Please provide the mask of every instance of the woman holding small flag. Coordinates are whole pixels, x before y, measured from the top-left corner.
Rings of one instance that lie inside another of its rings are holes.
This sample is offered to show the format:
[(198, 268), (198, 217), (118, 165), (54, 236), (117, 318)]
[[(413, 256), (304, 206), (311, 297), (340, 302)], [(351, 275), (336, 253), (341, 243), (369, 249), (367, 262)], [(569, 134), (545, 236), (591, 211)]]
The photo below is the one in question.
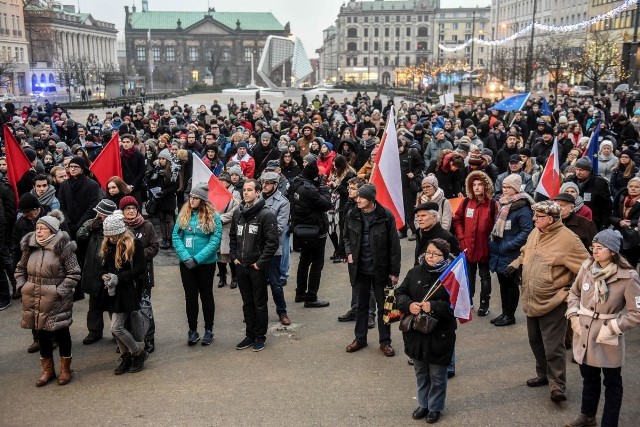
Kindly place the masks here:
[(428, 334), (413, 330), (403, 333), (406, 354), (413, 360), (417, 383), (417, 393), (418, 407), (413, 413), (413, 419), (426, 418), (428, 424), (437, 422), (444, 408), (447, 386), (447, 368), (451, 361), (455, 346), (457, 326), (450, 300), (450, 295), (438, 279), (451, 263), (449, 243), (442, 239), (437, 238), (430, 241), (424, 254), (424, 262), (411, 269), (396, 291), (398, 307), (405, 315), (413, 314), (417, 316), (421, 312), (431, 313), (439, 320), (434, 330)]

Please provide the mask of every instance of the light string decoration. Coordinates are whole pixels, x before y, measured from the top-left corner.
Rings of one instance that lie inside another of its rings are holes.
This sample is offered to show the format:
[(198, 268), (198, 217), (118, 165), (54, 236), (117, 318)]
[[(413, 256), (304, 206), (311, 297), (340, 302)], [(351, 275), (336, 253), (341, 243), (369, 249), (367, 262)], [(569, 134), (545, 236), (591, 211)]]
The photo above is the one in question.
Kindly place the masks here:
[(456, 52), (465, 48), (475, 42), (480, 45), (491, 46), (499, 46), (511, 42), (529, 32), (534, 27), (538, 30), (556, 33), (566, 33), (580, 30), (590, 26), (598, 22), (613, 18), (615, 16), (629, 9), (633, 8), (636, 4), (636, 0), (627, 0), (622, 4), (607, 12), (576, 24), (559, 26), (536, 23), (530, 23), (525, 27), (505, 39), (487, 41), (476, 37), (468, 40), (464, 43), (452, 48), (444, 46), (442, 43), (438, 45), (441, 50), (445, 52)]

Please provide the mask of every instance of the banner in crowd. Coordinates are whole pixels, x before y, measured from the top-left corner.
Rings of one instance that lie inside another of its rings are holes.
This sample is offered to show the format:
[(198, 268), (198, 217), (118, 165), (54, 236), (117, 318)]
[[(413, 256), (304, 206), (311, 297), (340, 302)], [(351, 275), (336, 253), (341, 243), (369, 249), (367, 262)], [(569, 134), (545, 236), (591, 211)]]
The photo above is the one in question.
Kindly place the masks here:
[(114, 176), (123, 177), (120, 153), (119, 132), (116, 131), (109, 142), (105, 145), (100, 153), (89, 168), (96, 178), (99, 184), (106, 190), (108, 180)]
[(201, 183), (208, 183), (208, 194), (209, 201), (213, 204), (217, 212), (223, 212), (227, 205), (233, 197), (231, 193), (227, 189), (201, 160), (198, 156), (194, 155), (193, 158), (192, 183), (192, 187)]
[(523, 93), (504, 99), (493, 106), (489, 108), (490, 110), (509, 111), (518, 111), (523, 109), (526, 103), (530, 96), (530, 93)]
[(558, 142), (554, 141), (552, 150), (544, 168), (537, 186), (535, 192), (545, 196), (550, 199), (555, 198), (559, 193), (562, 181), (562, 177), (560, 171), (558, 152)]
[(450, 296), (450, 302), (454, 312), (454, 316), (459, 319), (460, 323), (464, 323), (472, 320), (471, 307), (471, 300), (469, 286), (468, 273), (465, 252), (463, 251), (440, 276), (439, 280)]
[(380, 147), (376, 156), (375, 162), (370, 181), (376, 187), (377, 193), (377, 201), (383, 206), (391, 211), (394, 216), (397, 229), (403, 228), (405, 224), (405, 215), (403, 202), (401, 173), (398, 146), (398, 141), (395, 122), (394, 111), (393, 106), (389, 112), (387, 126), (381, 140)]
[(586, 149), (583, 157), (588, 157), (592, 162), (593, 167), (592, 172), (593, 177), (598, 174), (599, 166), (598, 156), (599, 152), (600, 121), (598, 120), (595, 124), (595, 128), (590, 138), (588, 147)]
[(7, 165), (7, 177), (15, 196), (17, 206), (19, 199), (19, 195), (17, 185), (20, 180), (23, 176), (32, 166), (23, 150), (18, 143), (8, 125), (4, 125), (5, 152)]

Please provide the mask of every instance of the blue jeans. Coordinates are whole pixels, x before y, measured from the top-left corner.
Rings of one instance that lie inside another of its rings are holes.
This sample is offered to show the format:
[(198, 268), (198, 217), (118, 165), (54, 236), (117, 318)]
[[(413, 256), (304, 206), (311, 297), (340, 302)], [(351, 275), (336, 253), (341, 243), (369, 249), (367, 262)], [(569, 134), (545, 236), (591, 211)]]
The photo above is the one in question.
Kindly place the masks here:
[(455, 372), (455, 363), (456, 359), (455, 348), (453, 353), (451, 361), (448, 367), (447, 368), (447, 372)]
[(279, 316), (287, 314), (287, 310), (282, 283), (281, 262), (281, 255), (274, 255), (270, 261), (268, 273), (268, 281), (271, 288), (272, 297), (276, 307), (276, 311)]
[(281, 266), (280, 264), (281, 271), (281, 275), (280, 277), (281, 281), (287, 280), (289, 275), (290, 261), (290, 254), (291, 250), (290, 245), (289, 225), (287, 225), (283, 231), (284, 237), (282, 245)]
[(447, 366), (430, 364), (425, 362), (414, 359), (414, 368), (416, 376), (417, 386), (417, 399), (419, 407), (423, 408), (427, 408), (431, 411), (436, 411), (441, 412), (444, 410), (447, 386)]

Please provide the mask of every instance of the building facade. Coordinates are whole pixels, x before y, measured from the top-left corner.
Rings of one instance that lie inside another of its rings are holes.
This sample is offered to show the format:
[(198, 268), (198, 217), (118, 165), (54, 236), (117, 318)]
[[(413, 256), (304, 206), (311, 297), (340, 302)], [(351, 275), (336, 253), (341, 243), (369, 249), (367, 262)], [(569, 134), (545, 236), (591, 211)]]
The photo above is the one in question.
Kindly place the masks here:
[[(66, 6), (32, 3), (25, 7), (25, 26), (30, 49), (30, 74), (28, 83), (31, 91), (43, 93), (55, 99), (55, 94), (65, 93), (69, 88), (73, 93), (90, 89), (98, 91), (103, 90), (100, 86), (99, 72), (107, 67), (116, 67), (115, 43), (117, 32), (115, 24), (97, 20), (87, 13), (76, 13), (74, 6)], [(62, 75), (77, 76), (71, 79)], [(80, 72), (84, 77), (77, 77)]]
[(470, 70), (484, 69), (488, 67), (490, 49), (486, 46), (476, 43), (455, 52), (448, 52), (439, 48), (440, 44), (448, 48), (453, 48), (464, 43), (473, 37), (483, 40), (492, 40), (492, 31), (490, 27), (490, 8), (443, 8), (436, 10), (434, 24), (433, 51), (437, 53), (436, 62), (441, 65), (449, 61), (463, 62)]
[(323, 30), (323, 43), (322, 47), (316, 50), (319, 60), (318, 75), (319, 73), (318, 82), (321, 83), (334, 84), (337, 82), (338, 74), (338, 66), (337, 62), (338, 54), (337, 38), (336, 27), (333, 25)]
[(28, 94), (29, 88), (27, 84), (27, 76), (29, 71), (28, 50), (28, 45), (24, 23), (23, 5), (21, 0), (5, 0), (0, 3), (0, 94), (10, 93), (19, 96), (23, 96)]
[(435, 11), (439, 8), (439, 0), (429, 0), (385, 1), (379, 0), (358, 2), (351, 0), (341, 7), (336, 22), (337, 64), (337, 82), (396, 84), (398, 79), (397, 71), (402, 67), (420, 64), (434, 60), (433, 40)]
[[(130, 75), (135, 76), (136, 89), (155, 90), (179, 88), (205, 81), (216, 83), (248, 85), (252, 78), (251, 69), (256, 67), (268, 35), (290, 37), (289, 23), (284, 26), (270, 13), (252, 12), (217, 12), (213, 9), (203, 12), (161, 11), (149, 11), (148, 1), (143, 1), (141, 10), (125, 6), (125, 35), (127, 70)], [(273, 77), (273, 81), (282, 81), (282, 75)], [(255, 81), (260, 84), (260, 80), (254, 71)]]

